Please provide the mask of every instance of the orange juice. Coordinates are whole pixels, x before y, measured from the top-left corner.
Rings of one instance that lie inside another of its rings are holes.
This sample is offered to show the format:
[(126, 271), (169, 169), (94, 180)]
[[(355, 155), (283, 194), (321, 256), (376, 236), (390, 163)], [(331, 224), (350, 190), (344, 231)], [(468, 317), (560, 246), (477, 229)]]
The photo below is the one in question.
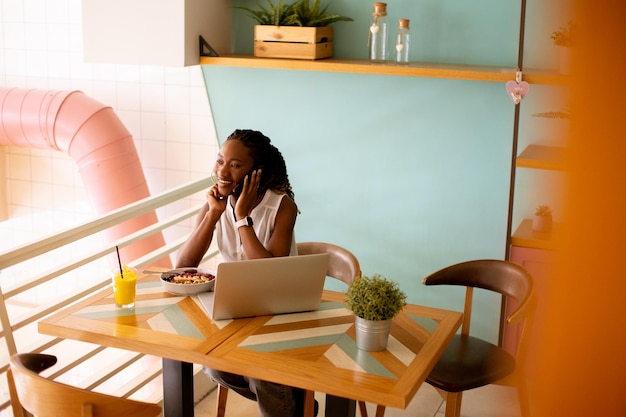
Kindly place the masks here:
[(135, 268), (131, 268), (125, 265), (123, 267), (123, 275), (121, 274), (119, 269), (112, 271), (113, 275), (113, 286), (115, 303), (118, 307), (125, 308), (133, 308), (135, 303), (136, 289), (137, 272)]

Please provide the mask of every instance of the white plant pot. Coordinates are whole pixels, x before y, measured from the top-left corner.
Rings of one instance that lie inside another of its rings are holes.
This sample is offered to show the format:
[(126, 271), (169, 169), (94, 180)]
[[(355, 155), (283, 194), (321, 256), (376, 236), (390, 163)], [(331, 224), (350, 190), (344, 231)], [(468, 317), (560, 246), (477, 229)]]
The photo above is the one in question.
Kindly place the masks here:
[(372, 320), (367, 320), (357, 316), (355, 316), (356, 344), (359, 349), (367, 351), (380, 351), (386, 349), (390, 331), (391, 323), (391, 319), (378, 321)]
[(552, 230), (552, 215), (545, 215), (543, 216), (535, 215), (533, 219), (532, 226), (532, 230), (539, 232), (548, 232)]

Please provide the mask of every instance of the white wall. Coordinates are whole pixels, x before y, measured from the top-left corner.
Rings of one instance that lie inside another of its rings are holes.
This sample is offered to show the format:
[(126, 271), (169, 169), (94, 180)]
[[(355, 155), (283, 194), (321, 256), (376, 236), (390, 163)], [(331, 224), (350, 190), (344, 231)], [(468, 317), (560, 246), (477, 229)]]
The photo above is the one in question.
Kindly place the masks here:
[[(89, 64), (83, 62), (81, 16), (81, 0), (0, 0), (0, 87), (16, 87), (58, 90), (79, 90), (114, 109), (134, 138), (151, 193), (156, 194), (179, 184), (208, 175), (213, 165), (217, 148), (215, 130), (200, 66), (180, 68), (148, 66)], [(93, 213), (73, 161), (63, 153), (5, 146), (3, 155), (0, 151), (0, 168), (5, 176), (6, 194), (0, 197), (0, 204), (7, 208), (8, 220), (0, 223), (0, 251), (91, 218)], [(183, 201), (176, 210), (198, 203), (199, 196), (193, 201)]]

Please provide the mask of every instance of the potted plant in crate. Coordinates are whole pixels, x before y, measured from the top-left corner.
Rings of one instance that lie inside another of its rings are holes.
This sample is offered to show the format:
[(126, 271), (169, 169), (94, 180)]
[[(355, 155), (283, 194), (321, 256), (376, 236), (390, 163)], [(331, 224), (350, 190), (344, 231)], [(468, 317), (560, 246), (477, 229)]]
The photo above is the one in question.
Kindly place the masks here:
[(354, 280), (348, 289), (346, 304), (347, 308), (353, 312), (355, 316), (356, 344), (359, 349), (370, 351), (386, 350), (392, 318), (401, 311), (406, 304), (406, 294), (400, 290), (398, 284), (383, 277), (379, 273), (370, 277), (362, 276)]
[(274, 4), (271, 0), (267, 0), (268, 8), (257, 3), (260, 10), (255, 10), (245, 7), (237, 7), (243, 10), (259, 24), (254, 27), (254, 56), (261, 57), (303, 59), (319, 59), (331, 57), (333, 53), (333, 28), (331, 24), (338, 21), (352, 21), (352, 18), (328, 12), (328, 5), (321, 7), (320, 0), (313, 0), (312, 5), (310, 0), (299, 0), (291, 4), (286, 4), (281, 0)]
[(547, 205), (539, 205), (536, 209), (533, 219), (532, 226), (532, 230), (540, 232), (547, 232), (551, 231), (552, 227), (552, 212), (551, 208)]

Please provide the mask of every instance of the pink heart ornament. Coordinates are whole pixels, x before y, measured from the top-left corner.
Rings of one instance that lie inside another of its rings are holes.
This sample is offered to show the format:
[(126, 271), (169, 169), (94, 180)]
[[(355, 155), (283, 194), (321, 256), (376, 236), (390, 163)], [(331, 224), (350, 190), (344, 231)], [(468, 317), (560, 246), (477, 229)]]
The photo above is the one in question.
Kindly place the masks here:
[(524, 81), (519, 82), (511, 80), (506, 83), (506, 90), (509, 96), (516, 105), (525, 97), (529, 90), (530, 86), (528, 82)]

